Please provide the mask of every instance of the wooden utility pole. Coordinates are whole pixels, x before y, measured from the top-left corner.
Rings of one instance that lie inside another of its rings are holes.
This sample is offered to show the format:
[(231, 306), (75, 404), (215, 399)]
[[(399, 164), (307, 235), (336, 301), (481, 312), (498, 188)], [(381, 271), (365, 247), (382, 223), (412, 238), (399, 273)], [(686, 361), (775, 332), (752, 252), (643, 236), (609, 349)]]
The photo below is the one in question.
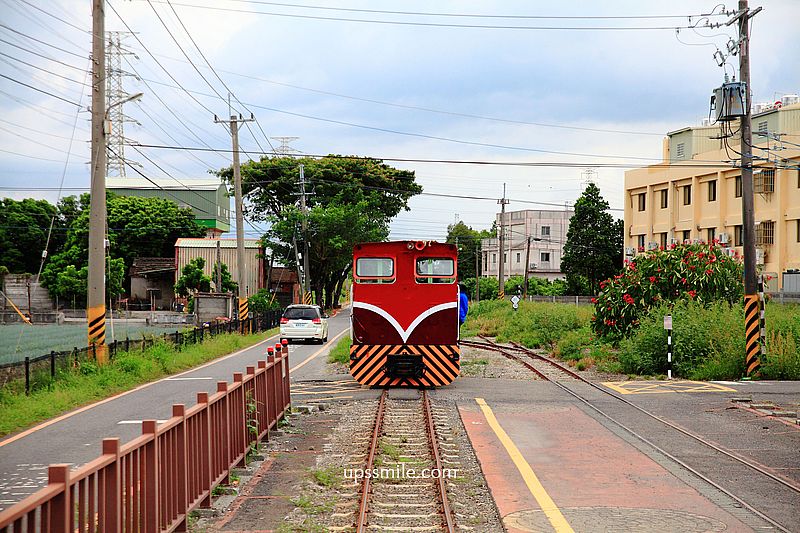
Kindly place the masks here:
[(505, 296), (504, 287), (504, 271), (505, 261), (504, 257), (505, 249), (505, 206), (510, 202), (505, 198), (506, 194), (506, 185), (504, 182), (503, 187), (503, 198), (497, 201), (501, 206), (499, 241), (499, 263), (498, 280), (499, 284), (498, 293), (500, 299), (503, 300)]
[(247, 272), (245, 260), (243, 206), (239, 152), (238, 131), (241, 123), (254, 121), (254, 117), (244, 118), (240, 115), (230, 115), (230, 120), (221, 120), (214, 116), (214, 123), (228, 123), (232, 140), (234, 187), (236, 218), (237, 262), (239, 313), (239, 319), (241, 320), (249, 317), (249, 311), (247, 307), (247, 299), (250, 287), (246, 284)]
[(93, 0), (92, 6), (93, 30), (92, 45), (92, 108), (91, 131), (91, 175), (89, 237), (87, 303), (88, 343), (100, 364), (106, 363), (105, 334), (105, 253), (106, 197), (105, 183), (106, 161), (105, 133), (106, 93), (104, 0)]
[(754, 196), (752, 159), (751, 94), (749, 44), (749, 20), (755, 13), (750, 12), (747, 0), (739, 0), (737, 16), (731, 22), (738, 21), (739, 29), (740, 69), (740, 81), (745, 85), (745, 114), (741, 121), (741, 166), (743, 229), (744, 275), (745, 301), (746, 368), (748, 375), (757, 375), (760, 366), (759, 323), (759, 301), (756, 265), (756, 240), (754, 216)]

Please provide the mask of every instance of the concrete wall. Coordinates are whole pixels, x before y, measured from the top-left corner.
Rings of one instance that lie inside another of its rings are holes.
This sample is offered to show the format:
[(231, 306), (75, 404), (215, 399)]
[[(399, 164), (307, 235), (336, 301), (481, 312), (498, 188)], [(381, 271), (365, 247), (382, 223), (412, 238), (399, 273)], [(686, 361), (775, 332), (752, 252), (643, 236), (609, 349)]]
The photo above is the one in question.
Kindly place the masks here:
[(224, 294), (201, 293), (195, 296), (194, 303), (194, 313), (198, 324), (206, 322), (210, 322), (219, 317), (231, 317), (232, 305), (232, 297)]

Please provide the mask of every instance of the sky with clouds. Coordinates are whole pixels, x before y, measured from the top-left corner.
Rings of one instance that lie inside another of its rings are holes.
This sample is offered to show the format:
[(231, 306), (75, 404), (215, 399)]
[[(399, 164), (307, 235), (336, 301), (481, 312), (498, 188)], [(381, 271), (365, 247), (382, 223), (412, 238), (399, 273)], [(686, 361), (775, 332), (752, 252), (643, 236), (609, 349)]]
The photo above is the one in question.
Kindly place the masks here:
[[(240, 132), (241, 149), (254, 157), (280, 143), (267, 137), (293, 136), (292, 147), (306, 154), (345, 154), (385, 158), (387, 163), (414, 171), (425, 190), (392, 224), (392, 238), (443, 239), (448, 225), (458, 218), (478, 230), (491, 226), (505, 182), (511, 209), (554, 209), (576, 200), (585, 184), (587, 168), (613, 208), (621, 209), (624, 168), (659, 161), (664, 133), (697, 123), (707, 114), (711, 90), (723, 81), (724, 72), (711, 57), (735, 35), (735, 27), (701, 28), (706, 22), (725, 23), (727, 16), (699, 16), (724, 9), (718, 2), (697, 0), (524, 2), (303, 0), (279, 2), (230, 0), (109, 0), (106, 5), (106, 31), (135, 31), (124, 39), (125, 90), (145, 93), (140, 101), (125, 104), (125, 136), (144, 145), (230, 149), (230, 135), (212, 117), (228, 115), (227, 91), (234, 92), (233, 109), (259, 119)], [(0, 0), (0, 195), (14, 198), (41, 197), (56, 201), (63, 178), (62, 195), (77, 194), (89, 188), (89, 51), (91, 47), (91, 0)], [(751, 53), (754, 101), (771, 101), (785, 93), (800, 93), (796, 24), (800, 14), (799, 0), (766, 0), (751, 5), (765, 8), (753, 19)], [(142, 174), (188, 183), (230, 163), (230, 154), (157, 148), (128, 149), (125, 157), (141, 164)], [(738, 57), (730, 57), (727, 73), (738, 73)], [(209, 70), (198, 48), (214, 68)], [(429, 194), (475, 197), (467, 199)]]

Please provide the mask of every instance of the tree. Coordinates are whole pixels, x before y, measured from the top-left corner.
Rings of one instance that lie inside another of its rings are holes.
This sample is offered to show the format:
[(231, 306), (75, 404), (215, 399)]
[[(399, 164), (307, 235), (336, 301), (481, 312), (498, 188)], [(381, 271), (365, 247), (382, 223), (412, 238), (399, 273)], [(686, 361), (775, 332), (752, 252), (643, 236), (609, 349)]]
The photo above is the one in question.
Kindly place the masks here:
[(611, 277), (622, 268), (623, 250), (623, 220), (617, 220), (608, 212), (609, 204), (600, 194), (598, 187), (590, 182), (574, 206), (574, 213), (570, 220), (564, 251), (561, 261), (561, 267), (567, 276), (567, 283), (571, 287), (579, 286), (580, 276), (584, 276), (588, 282), (590, 292), (596, 293), (599, 281)]
[(487, 230), (477, 231), (468, 226), (461, 221), (448, 226), (448, 231), (446, 241), (447, 243), (456, 244), (458, 247), (458, 276), (460, 280), (474, 278), (476, 274), (475, 256), (482, 239), (494, 237), (495, 233), (491, 230)]
[[(107, 215), (110, 246), (109, 251), (112, 259), (121, 259), (123, 273), (127, 272), (135, 257), (169, 257), (174, 255), (174, 244), (178, 237), (202, 237), (206, 229), (195, 222), (190, 209), (179, 207), (173, 201), (157, 198), (125, 197), (107, 193)], [(63, 224), (70, 223), (61, 252), (51, 254), (42, 273), (41, 281), (51, 294), (62, 294), (65, 289), (59, 287), (59, 275), (72, 265), (77, 273), (88, 266), (89, 195), (82, 195), (79, 201), (73, 197), (65, 198), (58, 204)], [(109, 293), (116, 296), (122, 289)], [(65, 283), (68, 278), (61, 278)]]
[(219, 263), (220, 267), (220, 287), (216, 286), (218, 270), (216, 262), (213, 268), (213, 272), (211, 278), (215, 286), (215, 290), (218, 292), (227, 292), (236, 293), (238, 288), (238, 284), (232, 280), (232, 276), (226, 264), (224, 263)]
[[(376, 159), (355, 157), (326, 156), (318, 159), (308, 158), (297, 159), (286, 157), (263, 158), (259, 161), (250, 161), (241, 166), (243, 192), (249, 204), (246, 209), (247, 214), (255, 220), (270, 223), (270, 229), (263, 237), (264, 246), (271, 249), (273, 257), (291, 268), (297, 268), (295, 251), (303, 249), (303, 235), (300, 228), (304, 216), (296, 206), (300, 164), (304, 165), (304, 174), (307, 181), (307, 190), (314, 189), (308, 200), (307, 235), (310, 248), (310, 276), (317, 303), (332, 308), (338, 301), (342, 287), (352, 267), (352, 247), (359, 242), (386, 240), (389, 221), (407, 206), (408, 200), (423, 189), (415, 181), (414, 172), (393, 168)], [(217, 173), (224, 178), (232, 181), (232, 169), (226, 168)]]
[(206, 292), (210, 292), (211, 284), (211, 278), (203, 273), (205, 261), (202, 257), (197, 257), (186, 264), (181, 271), (181, 275), (174, 287), (176, 295), (185, 297), (191, 295), (194, 291)]

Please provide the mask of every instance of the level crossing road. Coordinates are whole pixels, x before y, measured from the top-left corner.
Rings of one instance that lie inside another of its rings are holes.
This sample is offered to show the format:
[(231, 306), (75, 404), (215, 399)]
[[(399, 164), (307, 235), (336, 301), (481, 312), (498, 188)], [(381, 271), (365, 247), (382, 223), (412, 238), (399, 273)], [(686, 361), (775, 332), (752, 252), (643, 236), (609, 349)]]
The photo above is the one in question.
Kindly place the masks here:
[[(279, 341), (277, 334), (256, 345), (188, 371), (144, 385), (133, 390), (77, 410), (0, 441), (0, 511), (31, 494), (46, 484), (48, 464), (67, 463), (77, 467), (101, 455), (101, 439), (118, 437), (123, 444), (141, 435), (141, 421), (147, 419), (165, 420), (170, 417), (173, 404), (195, 405), (198, 392), (216, 392), (217, 381), (232, 382), (234, 372), (246, 372), (247, 366), (256, 366), (258, 361), (265, 359), (266, 349)], [(292, 381), (302, 379), (304, 374), (311, 371), (309, 363), (324, 356), (349, 329), (349, 311), (345, 311), (329, 319), (329, 340), (326, 345), (310, 344), (290, 344), (289, 364)]]

